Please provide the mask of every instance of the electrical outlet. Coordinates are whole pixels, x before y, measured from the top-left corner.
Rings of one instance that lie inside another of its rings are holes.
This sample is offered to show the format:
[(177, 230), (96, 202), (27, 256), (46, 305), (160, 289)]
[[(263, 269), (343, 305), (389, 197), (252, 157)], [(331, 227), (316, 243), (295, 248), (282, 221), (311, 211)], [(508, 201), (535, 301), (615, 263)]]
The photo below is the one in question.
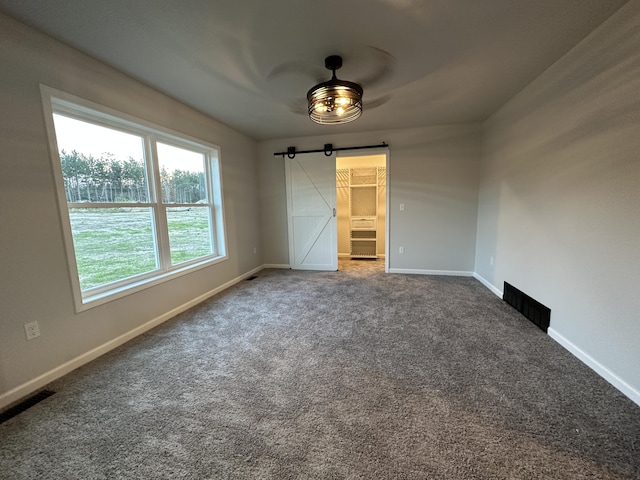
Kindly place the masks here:
[(405, 252), (405, 248), (406, 247), (402, 246), (400, 247), (399, 248), (399, 254), (404, 254)]
[(253, 251), (254, 255), (257, 254), (257, 247), (254, 246)]
[(40, 336), (40, 332), (38, 323), (39, 322), (36, 321), (25, 324), (24, 323), (24, 327), (26, 335), (27, 340), (31, 340), (35, 338)]
[(405, 205), (404, 203), (400, 203), (400, 211), (404, 211), (405, 209)]
[(492, 255), (490, 258), (490, 266), (493, 266), (494, 264), (494, 258)]

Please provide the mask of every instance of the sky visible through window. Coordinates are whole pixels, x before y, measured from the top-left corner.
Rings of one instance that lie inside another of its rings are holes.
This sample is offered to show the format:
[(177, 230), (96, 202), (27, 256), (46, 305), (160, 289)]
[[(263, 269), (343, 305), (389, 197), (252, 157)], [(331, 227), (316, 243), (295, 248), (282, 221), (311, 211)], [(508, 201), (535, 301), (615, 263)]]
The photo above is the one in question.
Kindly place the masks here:
[(190, 151), (180, 148), (158, 142), (156, 144), (160, 166), (161, 169), (164, 168), (169, 171), (173, 171), (177, 169), (185, 171), (198, 173), (203, 172), (203, 156), (201, 153)]
[[(142, 139), (138, 136), (74, 119), (58, 114), (54, 114), (56, 137), (59, 151), (64, 150), (69, 153), (75, 150), (86, 155), (91, 155), (96, 158), (110, 154), (119, 160), (126, 160), (132, 158), (139, 161), (143, 161), (143, 146)], [(202, 154), (164, 144), (158, 143), (157, 147), (161, 165), (169, 171), (179, 170), (191, 172), (203, 172), (203, 159)]]

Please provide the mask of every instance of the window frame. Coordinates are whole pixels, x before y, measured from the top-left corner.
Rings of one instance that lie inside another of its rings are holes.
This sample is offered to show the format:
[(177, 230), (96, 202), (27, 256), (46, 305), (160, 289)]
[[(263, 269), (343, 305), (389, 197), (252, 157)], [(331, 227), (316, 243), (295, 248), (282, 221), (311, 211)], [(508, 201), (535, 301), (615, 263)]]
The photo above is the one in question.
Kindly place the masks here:
[[(55, 189), (63, 234), (68, 270), (72, 288), (76, 312), (80, 312), (168, 281), (228, 259), (226, 228), (223, 202), (222, 171), (219, 147), (210, 143), (132, 116), (44, 85), (40, 85), (46, 127), (55, 182)], [(60, 114), (78, 120), (141, 137), (143, 141), (145, 174), (148, 188), (148, 197), (146, 203), (116, 202), (106, 202), (68, 203), (64, 186), (64, 179), (55, 130), (54, 114)], [(152, 215), (152, 223), (157, 269), (88, 289), (82, 291), (80, 283), (69, 210), (73, 208), (109, 208), (115, 205), (150, 208)], [(195, 206), (190, 204), (164, 203), (163, 199), (157, 150), (157, 142), (203, 154), (207, 194), (207, 204), (196, 208), (207, 208), (209, 212), (210, 239), (213, 253), (172, 265), (167, 222), (167, 211), (168, 207)]]

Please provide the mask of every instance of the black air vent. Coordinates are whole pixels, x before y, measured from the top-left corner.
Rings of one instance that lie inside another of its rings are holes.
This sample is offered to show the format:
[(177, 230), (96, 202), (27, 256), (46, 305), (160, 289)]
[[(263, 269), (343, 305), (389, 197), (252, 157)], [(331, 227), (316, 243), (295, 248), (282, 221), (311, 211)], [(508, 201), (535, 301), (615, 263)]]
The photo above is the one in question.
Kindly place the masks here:
[(508, 283), (504, 281), (503, 300), (512, 306), (546, 333), (549, 327), (551, 310), (539, 302), (524, 293)]
[(0, 414), (0, 424), (12, 418), (30, 408), (41, 401), (49, 397), (55, 393), (55, 392), (47, 390), (43, 390), (38, 393), (30, 397), (5, 411)]

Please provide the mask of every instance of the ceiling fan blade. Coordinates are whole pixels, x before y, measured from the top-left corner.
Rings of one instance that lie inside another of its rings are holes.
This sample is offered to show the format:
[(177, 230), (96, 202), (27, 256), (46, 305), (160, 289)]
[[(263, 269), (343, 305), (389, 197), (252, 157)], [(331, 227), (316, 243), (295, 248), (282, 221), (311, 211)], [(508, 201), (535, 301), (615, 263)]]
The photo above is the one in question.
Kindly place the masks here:
[(368, 75), (356, 81), (364, 88), (371, 87), (383, 82), (387, 78), (391, 76), (395, 69), (396, 61), (394, 56), (384, 50), (374, 47), (368, 47), (375, 61), (375, 70)]
[(307, 100), (305, 99), (300, 98), (290, 103), (289, 108), (290, 111), (296, 114), (301, 115), (308, 115), (308, 107)]
[(369, 101), (363, 101), (363, 110), (368, 110), (379, 107), (380, 106), (384, 104), (390, 100), (391, 96), (392, 95), (388, 94)]
[(325, 69), (303, 62), (295, 61), (286, 62), (277, 66), (268, 74), (267, 79), (270, 80), (285, 75), (302, 75), (310, 77), (318, 83), (328, 80), (328, 75)]

